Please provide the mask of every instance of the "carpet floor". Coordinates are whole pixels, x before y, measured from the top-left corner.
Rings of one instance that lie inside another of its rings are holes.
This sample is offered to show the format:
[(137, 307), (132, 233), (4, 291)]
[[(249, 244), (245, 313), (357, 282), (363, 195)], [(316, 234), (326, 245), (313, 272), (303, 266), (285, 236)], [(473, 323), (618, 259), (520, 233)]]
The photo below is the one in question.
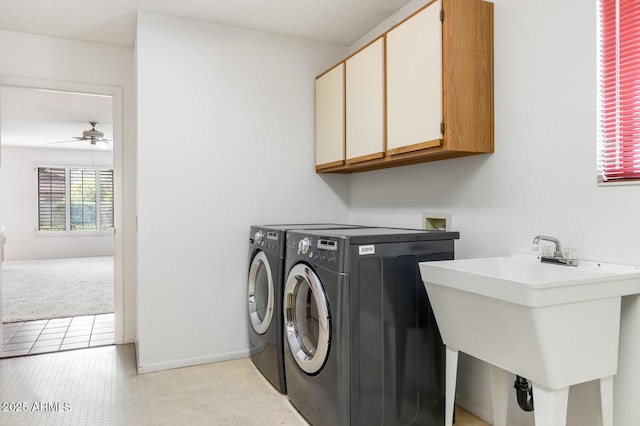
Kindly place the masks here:
[(24, 260), (6, 261), (2, 263), (1, 283), (2, 287), (2, 323), (109, 313), (114, 311), (114, 283), (113, 272), (114, 268), (112, 255), (100, 257), (89, 257), (58, 259)]

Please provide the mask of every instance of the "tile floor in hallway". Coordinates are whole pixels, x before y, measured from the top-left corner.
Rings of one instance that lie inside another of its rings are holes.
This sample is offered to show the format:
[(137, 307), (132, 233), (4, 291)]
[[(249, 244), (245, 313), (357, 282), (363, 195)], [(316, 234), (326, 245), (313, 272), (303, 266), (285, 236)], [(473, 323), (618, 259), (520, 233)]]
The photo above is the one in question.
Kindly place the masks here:
[(60, 351), (98, 346), (111, 345), (115, 344), (114, 325), (114, 313), (106, 314), (49, 319), (2, 324), (2, 349), (0, 353), (0, 357), (8, 357)]
[[(265, 380), (248, 358), (137, 375), (135, 345), (127, 344), (0, 359), (0, 400), (3, 405), (0, 411), (0, 425), (178, 425), (308, 425), (289, 402), (286, 396), (279, 393)], [(459, 409), (456, 426), (487, 426), (489, 425)]]

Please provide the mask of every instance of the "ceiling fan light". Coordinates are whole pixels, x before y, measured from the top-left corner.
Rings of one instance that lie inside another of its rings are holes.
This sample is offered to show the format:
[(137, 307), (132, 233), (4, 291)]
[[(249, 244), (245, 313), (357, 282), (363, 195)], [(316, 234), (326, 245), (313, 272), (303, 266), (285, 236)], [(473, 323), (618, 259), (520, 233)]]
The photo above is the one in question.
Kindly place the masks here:
[(93, 129), (89, 130), (83, 131), (83, 138), (86, 139), (94, 139), (92, 138), (101, 139), (104, 135), (104, 133)]

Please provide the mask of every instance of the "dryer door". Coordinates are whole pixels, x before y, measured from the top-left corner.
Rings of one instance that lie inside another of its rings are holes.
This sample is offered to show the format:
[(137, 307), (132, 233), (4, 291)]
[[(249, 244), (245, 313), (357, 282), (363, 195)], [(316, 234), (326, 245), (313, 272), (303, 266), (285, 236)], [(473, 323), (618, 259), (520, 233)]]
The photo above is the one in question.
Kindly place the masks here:
[(264, 334), (267, 330), (271, 322), (274, 308), (274, 285), (272, 271), (266, 255), (260, 250), (253, 258), (249, 269), (248, 286), (248, 301), (250, 322), (254, 330), (259, 334)]
[(322, 368), (327, 358), (330, 344), (330, 329), (329, 306), (325, 292), (320, 280), (314, 271), (308, 265), (299, 263), (292, 268), (288, 275), (284, 295), (284, 309), (285, 331), (291, 353), (297, 364), (303, 371), (311, 375), (318, 373)]

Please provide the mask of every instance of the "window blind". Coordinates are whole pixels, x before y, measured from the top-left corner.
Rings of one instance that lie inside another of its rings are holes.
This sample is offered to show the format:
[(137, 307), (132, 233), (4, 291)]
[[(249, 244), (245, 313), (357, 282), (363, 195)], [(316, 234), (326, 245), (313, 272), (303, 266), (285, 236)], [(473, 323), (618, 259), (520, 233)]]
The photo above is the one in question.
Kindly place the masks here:
[(66, 172), (65, 168), (58, 168), (40, 167), (37, 169), (38, 187), (38, 230), (49, 231), (66, 230)]
[(615, 182), (631, 180), (640, 180), (640, 0), (600, 0), (599, 15), (600, 28), (599, 71), (598, 176), (599, 182)]
[(96, 170), (84, 168), (71, 168), (69, 177), (70, 183), (70, 224), (71, 230), (95, 230), (97, 225), (96, 218)]
[(99, 217), (100, 223), (100, 229), (105, 230), (109, 230), (114, 228), (114, 199), (113, 188), (114, 184), (113, 179), (113, 170), (102, 169), (99, 171), (100, 209), (100, 213)]
[(114, 178), (112, 169), (84, 167), (61, 166), (63, 167), (37, 167), (38, 185), (38, 231), (83, 231), (114, 230)]

